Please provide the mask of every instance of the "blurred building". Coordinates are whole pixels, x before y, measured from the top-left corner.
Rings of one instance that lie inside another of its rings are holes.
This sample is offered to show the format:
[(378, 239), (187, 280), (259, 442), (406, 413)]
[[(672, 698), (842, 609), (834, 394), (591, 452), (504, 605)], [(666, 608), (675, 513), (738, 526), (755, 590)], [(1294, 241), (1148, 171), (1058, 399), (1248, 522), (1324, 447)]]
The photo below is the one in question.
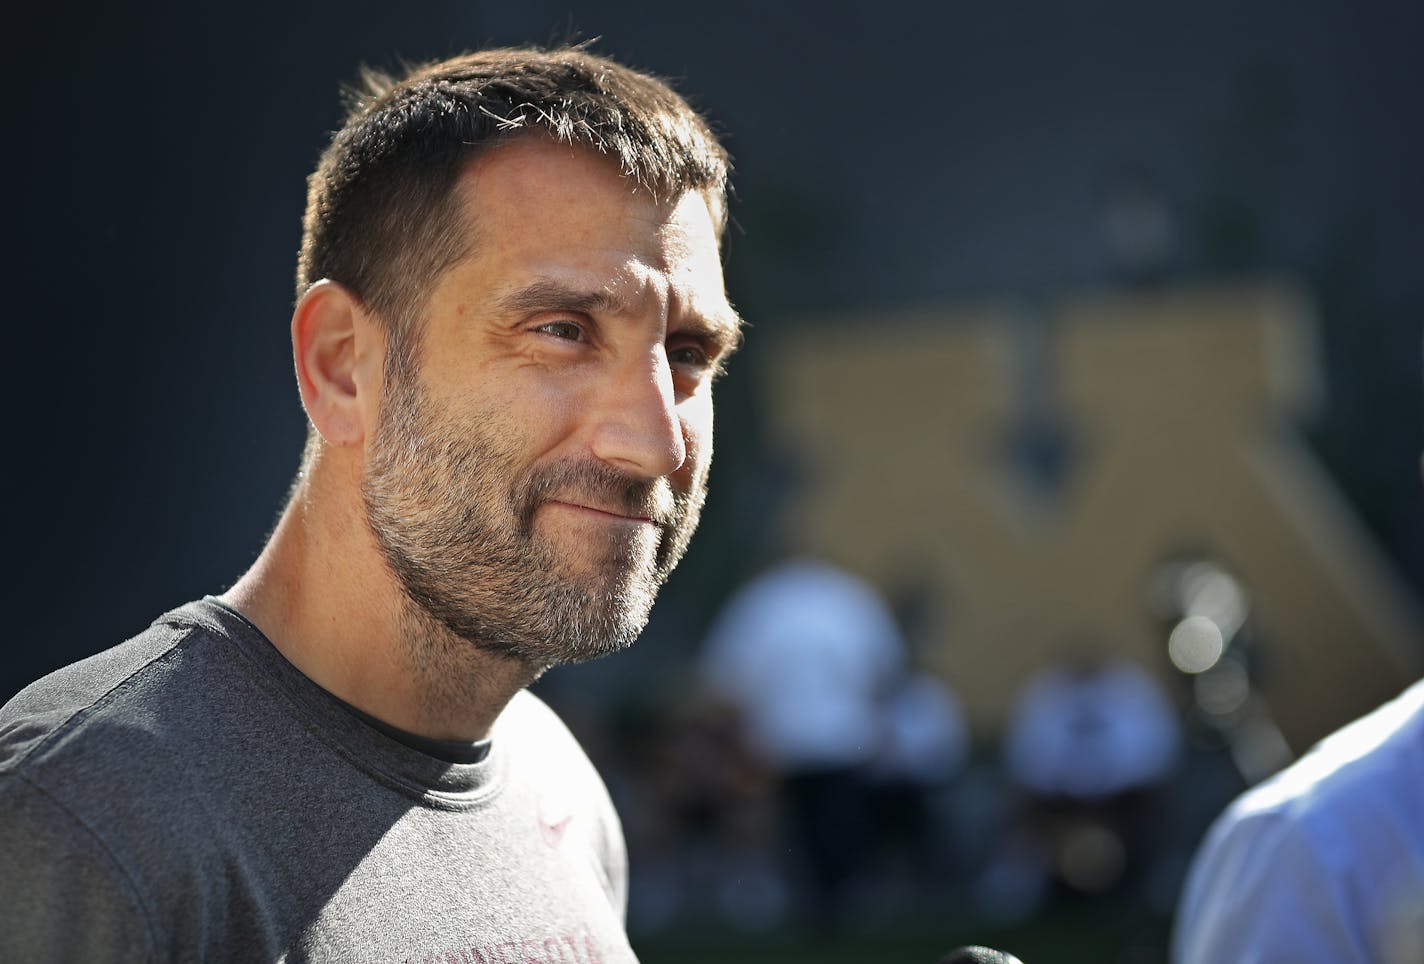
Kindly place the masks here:
[(776, 445), (796, 454), (809, 489), (790, 508), (799, 536), (809, 548), (886, 587), (913, 565), (934, 589), (927, 635), (941, 642), (931, 661), (962, 695), (971, 722), (981, 734), (998, 733), (1016, 690), (1072, 636), (1103, 640), (1106, 652), (1152, 668), (1165, 679), (1177, 673), (1167, 654), (1168, 630), (1148, 602), (1154, 577), (1169, 560), (1186, 555), (1219, 560), (1234, 574), (1249, 601), (1260, 692), (1289, 744), (1297, 750), (1394, 694), (1421, 669), (1421, 620), (1412, 597), (1304, 443), (1296, 424), (1318, 403), (1314, 323), (1309, 299), (1289, 284), (1261, 283), (1077, 294), (1028, 306), (1012, 303), (837, 318), (815, 317), (780, 333), (762, 368)]

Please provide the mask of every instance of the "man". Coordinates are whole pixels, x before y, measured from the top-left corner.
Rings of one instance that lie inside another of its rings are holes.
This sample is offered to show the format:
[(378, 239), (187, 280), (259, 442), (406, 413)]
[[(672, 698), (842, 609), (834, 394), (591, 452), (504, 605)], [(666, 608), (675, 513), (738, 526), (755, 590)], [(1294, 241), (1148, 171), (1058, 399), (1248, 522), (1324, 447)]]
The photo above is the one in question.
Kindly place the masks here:
[(620, 827), (600, 780), (567, 731), (525, 687), (548, 668), (626, 647), (642, 629), (657, 589), (684, 551), (703, 504), (712, 437), (712, 380), (738, 340), (739, 323), (724, 293), (718, 243), (725, 220), (726, 155), (702, 119), (661, 82), (582, 51), (493, 50), (419, 68), (400, 80), (374, 75), (312, 175), (291, 330), (298, 382), (312, 432), (289, 503), (259, 560), (228, 592), (171, 611), (137, 638), (36, 682), (0, 711), (0, 960), (633, 961), (623, 928), (627, 865)]

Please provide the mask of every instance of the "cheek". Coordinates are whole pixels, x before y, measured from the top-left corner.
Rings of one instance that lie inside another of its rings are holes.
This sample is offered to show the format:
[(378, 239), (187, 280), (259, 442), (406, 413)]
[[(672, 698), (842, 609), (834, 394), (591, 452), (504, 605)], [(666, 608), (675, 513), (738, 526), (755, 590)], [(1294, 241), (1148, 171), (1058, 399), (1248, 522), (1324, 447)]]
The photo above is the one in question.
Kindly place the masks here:
[(554, 439), (561, 438), (575, 432), (589, 410), (588, 401), (573, 387), (556, 379), (552, 379), (524, 397), (515, 400), (532, 423), (531, 432), (542, 437)]
[(487, 408), (494, 402), (503, 422), (524, 439), (527, 447), (537, 453), (557, 447), (561, 441), (576, 432), (581, 416), (590, 407), (581, 395), (576, 381), (544, 372), (525, 372), (526, 377), (501, 381), (498, 385), (486, 383), (477, 393)]
[(680, 412), (687, 457), (683, 473), (691, 480), (705, 479), (711, 460), (713, 445), (713, 421), (710, 401), (703, 405), (699, 405), (688, 411)]

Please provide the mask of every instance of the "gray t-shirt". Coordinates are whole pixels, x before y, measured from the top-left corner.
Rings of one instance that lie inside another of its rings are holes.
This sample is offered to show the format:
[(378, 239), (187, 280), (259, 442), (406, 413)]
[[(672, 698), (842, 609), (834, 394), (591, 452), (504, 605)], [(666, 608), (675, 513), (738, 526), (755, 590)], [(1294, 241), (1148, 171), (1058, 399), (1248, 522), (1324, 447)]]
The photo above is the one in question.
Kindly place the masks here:
[(496, 721), (488, 756), (479, 763), (450, 764), (413, 750), (361, 722), (295, 668), (243, 618), (210, 598), (174, 610), (135, 639), (35, 682), (0, 710), (0, 961), (233, 961), (577, 964), (636, 961), (625, 935), (626, 855), (621, 829), (606, 790), (584, 753), (548, 707), (527, 692), (516, 697)]

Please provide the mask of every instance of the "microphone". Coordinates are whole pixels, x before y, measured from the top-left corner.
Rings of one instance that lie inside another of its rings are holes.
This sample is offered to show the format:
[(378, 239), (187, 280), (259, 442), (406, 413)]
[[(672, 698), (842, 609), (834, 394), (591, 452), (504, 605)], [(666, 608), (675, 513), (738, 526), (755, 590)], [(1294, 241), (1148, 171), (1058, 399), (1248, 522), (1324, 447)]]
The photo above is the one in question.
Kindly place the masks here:
[(940, 959), (936, 964), (1022, 964), (1020, 959), (1009, 953), (978, 945), (960, 947), (949, 952)]

